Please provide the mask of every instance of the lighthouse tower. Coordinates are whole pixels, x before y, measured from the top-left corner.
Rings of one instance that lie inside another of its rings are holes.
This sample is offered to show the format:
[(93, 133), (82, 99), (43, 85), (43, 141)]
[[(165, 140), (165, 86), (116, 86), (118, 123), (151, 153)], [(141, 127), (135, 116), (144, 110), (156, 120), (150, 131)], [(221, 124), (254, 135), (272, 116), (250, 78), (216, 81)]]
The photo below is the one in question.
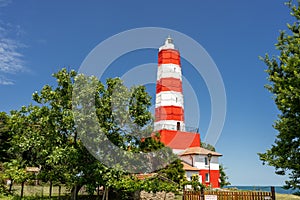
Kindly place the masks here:
[(180, 63), (180, 55), (179, 51), (175, 49), (172, 38), (168, 37), (166, 40), (164, 45), (159, 48), (158, 59), (157, 83), (156, 86), (156, 97), (155, 114), (156, 120), (154, 126), (155, 131), (165, 129), (170, 130), (185, 131), (184, 118), (184, 106), (182, 88), (182, 75)]
[(160, 133), (160, 141), (166, 145), (173, 149), (174, 153), (178, 153), (190, 147), (200, 147), (200, 134), (193, 132), (186, 132), (186, 129), (184, 119), (184, 99), (182, 87), (182, 73), (180, 59), (180, 55), (179, 51), (175, 47), (172, 38), (168, 37), (166, 40), (164, 45), (159, 48), (158, 59), (157, 81), (156, 88), (155, 120), (154, 125), (154, 131)]

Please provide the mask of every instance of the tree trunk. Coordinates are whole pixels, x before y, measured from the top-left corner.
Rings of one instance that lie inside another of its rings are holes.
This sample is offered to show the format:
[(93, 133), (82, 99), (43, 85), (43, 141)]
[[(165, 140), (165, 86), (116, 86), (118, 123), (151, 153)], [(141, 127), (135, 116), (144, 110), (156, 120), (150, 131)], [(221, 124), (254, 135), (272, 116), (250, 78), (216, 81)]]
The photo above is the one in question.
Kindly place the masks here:
[(106, 188), (107, 187), (103, 187), (104, 191), (103, 189), (103, 193), (102, 200), (105, 200)]
[(107, 187), (105, 187), (103, 193), (103, 195), (102, 200), (108, 200), (109, 190), (109, 188)]
[(21, 193), (20, 197), (23, 198), (24, 190), (24, 186), (25, 182), (22, 182), (21, 187)]
[(106, 200), (109, 200), (108, 195), (109, 197), (109, 188), (107, 186), (106, 191)]
[(80, 185), (76, 185), (72, 187), (71, 194), (71, 200), (78, 200), (78, 193), (82, 186)]
[(59, 187), (59, 190), (58, 193), (59, 191), (58, 195), (58, 199), (60, 199), (61, 193), (61, 185), (57, 186)]
[(51, 200), (52, 194), (52, 181), (50, 180), (49, 193), (49, 197)]
[(13, 192), (12, 191), (13, 181), (14, 180), (10, 179), (9, 189), (9, 193)]

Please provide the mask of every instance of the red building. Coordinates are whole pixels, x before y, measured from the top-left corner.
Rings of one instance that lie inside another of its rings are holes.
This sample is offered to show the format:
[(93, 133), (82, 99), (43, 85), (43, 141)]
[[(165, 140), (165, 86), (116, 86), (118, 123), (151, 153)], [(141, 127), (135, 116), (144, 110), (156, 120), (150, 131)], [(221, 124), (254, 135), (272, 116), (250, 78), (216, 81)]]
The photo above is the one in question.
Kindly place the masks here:
[(196, 132), (190, 132), (186, 131), (184, 116), (184, 97), (182, 87), (182, 74), (180, 58), (180, 52), (175, 47), (172, 40), (169, 36), (166, 40), (164, 45), (159, 48), (158, 59), (158, 65), (156, 89), (155, 119), (154, 130), (155, 131), (160, 133), (160, 139), (164, 144), (172, 149), (174, 153), (178, 154), (181, 158), (184, 164), (184, 168), (188, 179), (194, 174), (199, 174), (201, 182), (207, 185), (210, 185), (215, 188), (220, 187), (219, 180), (219, 167), (218, 158), (221, 154), (204, 149), (200, 147), (200, 134)]

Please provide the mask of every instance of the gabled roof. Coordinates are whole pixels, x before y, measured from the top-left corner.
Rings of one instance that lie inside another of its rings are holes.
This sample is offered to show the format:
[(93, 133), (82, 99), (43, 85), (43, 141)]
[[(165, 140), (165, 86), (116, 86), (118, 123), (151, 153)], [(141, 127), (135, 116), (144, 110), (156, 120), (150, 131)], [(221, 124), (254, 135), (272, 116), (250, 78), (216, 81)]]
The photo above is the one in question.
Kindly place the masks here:
[(183, 169), (186, 171), (199, 171), (201, 170), (197, 168), (190, 165), (185, 162), (181, 162), (182, 165), (183, 163)]
[(183, 153), (179, 154), (180, 156), (187, 155), (208, 155), (209, 153), (213, 155), (214, 156), (222, 156), (222, 154), (220, 154), (220, 153), (208, 150), (201, 147), (189, 147), (191, 148), (187, 148)]

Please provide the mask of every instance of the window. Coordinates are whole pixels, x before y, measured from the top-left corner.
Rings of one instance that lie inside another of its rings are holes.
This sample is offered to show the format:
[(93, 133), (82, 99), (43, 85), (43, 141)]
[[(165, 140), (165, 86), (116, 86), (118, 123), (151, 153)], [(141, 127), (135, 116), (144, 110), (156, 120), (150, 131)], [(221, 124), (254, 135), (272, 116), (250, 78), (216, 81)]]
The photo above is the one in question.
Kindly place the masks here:
[(210, 182), (210, 180), (209, 173), (206, 173), (205, 176), (205, 182)]
[(205, 165), (208, 165), (208, 158), (206, 156), (204, 159)]
[(181, 130), (180, 129), (180, 122), (177, 122), (177, 131)]

